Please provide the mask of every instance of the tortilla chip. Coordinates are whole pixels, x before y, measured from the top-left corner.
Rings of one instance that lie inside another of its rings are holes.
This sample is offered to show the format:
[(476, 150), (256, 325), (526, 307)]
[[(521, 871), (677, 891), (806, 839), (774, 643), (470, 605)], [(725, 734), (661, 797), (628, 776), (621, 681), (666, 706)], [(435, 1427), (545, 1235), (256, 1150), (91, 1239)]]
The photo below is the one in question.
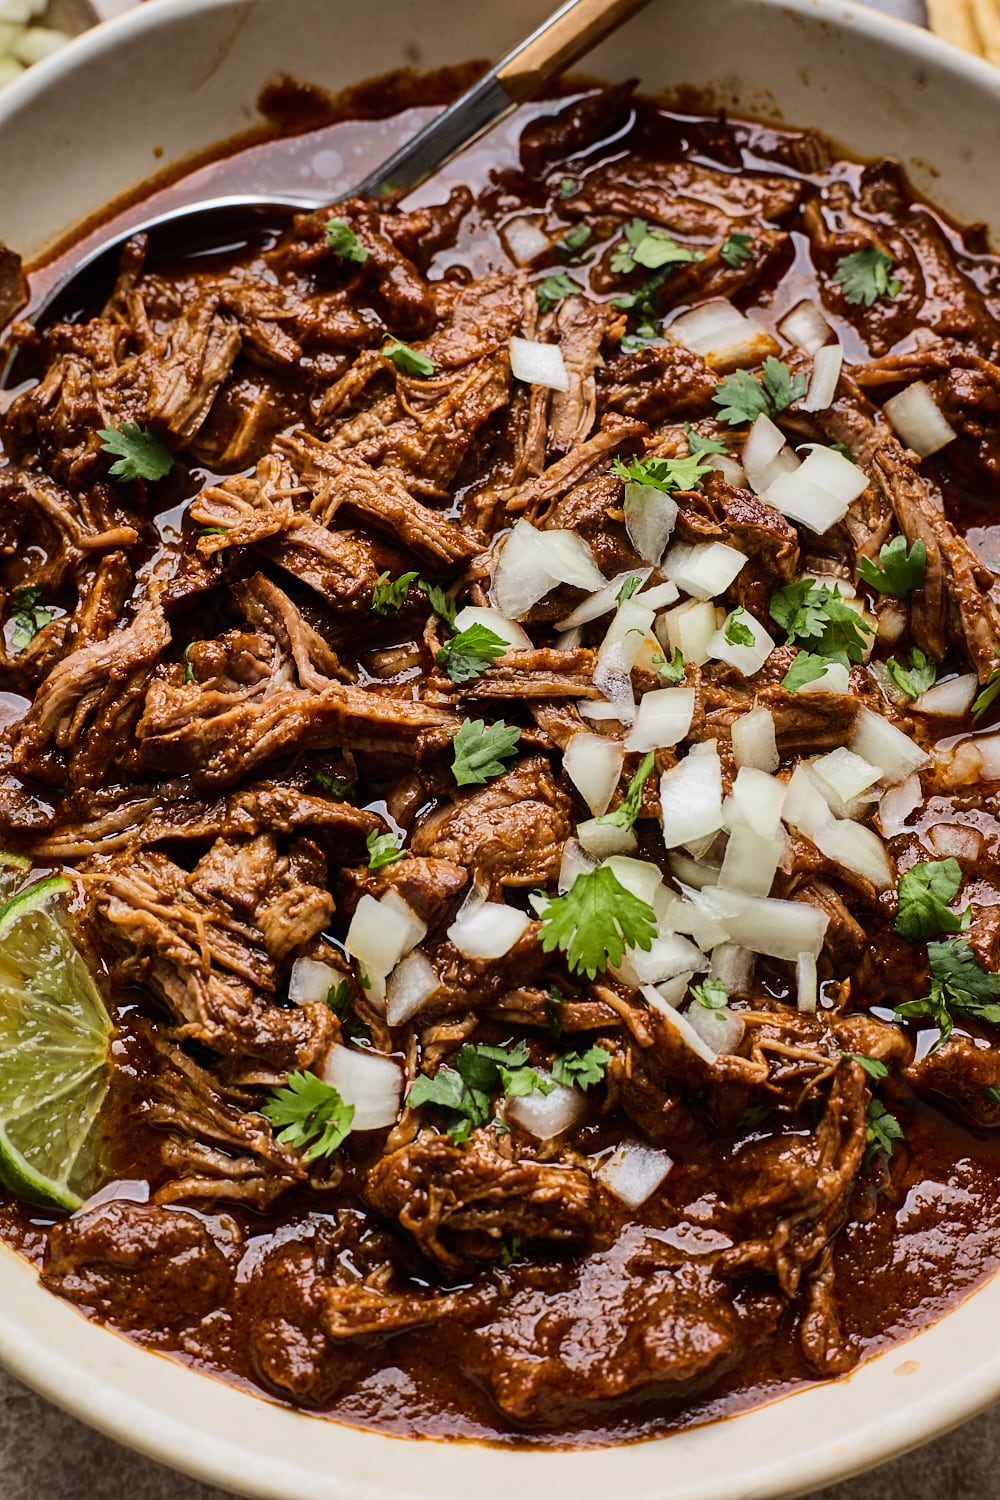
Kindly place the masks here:
[(1000, 65), (1000, 0), (971, 0), (973, 20), (979, 34), (981, 54), (994, 64)]
[[(977, 55), (983, 55), (979, 33), (973, 15), (973, 6), (977, 0), (927, 0), (928, 23), (932, 31), (947, 41)], [(987, 0), (988, 4), (995, 0)]]

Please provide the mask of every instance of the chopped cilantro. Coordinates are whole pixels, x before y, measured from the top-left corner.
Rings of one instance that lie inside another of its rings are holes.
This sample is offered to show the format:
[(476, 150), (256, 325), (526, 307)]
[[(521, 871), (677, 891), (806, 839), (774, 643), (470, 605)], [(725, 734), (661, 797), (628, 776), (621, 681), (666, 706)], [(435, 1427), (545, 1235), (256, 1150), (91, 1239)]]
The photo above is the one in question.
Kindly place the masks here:
[(896, 1141), (904, 1139), (904, 1132), (897, 1118), (887, 1110), (880, 1100), (871, 1099), (868, 1108), (866, 1126), (866, 1148), (864, 1162), (866, 1168), (880, 1152), (892, 1155)]
[(493, 1098), (501, 1092), (508, 1097), (520, 1097), (536, 1091), (548, 1094), (556, 1086), (527, 1065), (528, 1054), (527, 1043), (522, 1041), (510, 1049), (479, 1044), (463, 1046), (456, 1057), (454, 1069), (442, 1066), (434, 1076), (420, 1075), (415, 1081), (406, 1101), (409, 1108), (421, 1108), (429, 1105), (442, 1109), (448, 1120), (448, 1132), (456, 1144), (465, 1143), (473, 1129), (486, 1125), (491, 1120)]
[(923, 861), (914, 865), (901, 876), (898, 885), (898, 906), (895, 931), (911, 941), (925, 941), (938, 934), (960, 932), (966, 924), (961, 917), (951, 910), (949, 904), (956, 896), (962, 884), (962, 871), (956, 859), (948, 858), (938, 861)]
[(616, 603), (619, 608), (636, 594), (643, 582), (642, 578), (633, 574), (624, 581), (616, 596)]
[(369, 253), (345, 219), (341, 217), (333, 217), (325, 225), (326, 243), (333, 255), (342, 260), (359, 265), (364, 264), (368, 259)]
[(13, 611), (12, 615), (13, 629), (11, 639), (11, 649), (16, 652), (23, 651), (40, 631), (54, 619), (54, 611), (40, 603), (42, 592), (40, 587), (32, 585), (19, 585), (12, 590)]
[(121, 457), (109, 469), (113, 477), (128, 481), (139, 479), (155, 481), (165, 477), (173, 466), (173, 457), (161, 440), (149, 429), (125, 422), (120, 429), (108, 428), (98, 430), (103, 452)]
[(642, 795), (645, 784), (653, 770), (655, 762), (654, 752), (650, 751), (646, 755), (631, 780), (627, 793), (620, 806), (612, 812), (598, 816), (594, 821), (602, 825), (627, 828), (633, 827), (641, 810)]
[(183, 665), (182, 684), (188, 684), (193, 683), (197, 680), (194, 668), (190, 659), (190, 653), (194, 643), (190, 642), (184, 647), (183, 657), (184, 667)]
[(453, 683), (458, 684), (479, 678), (493, 662), (503, 656), (510, 648), (509, 643), (478, 621), (455, 635), (437, 652), (435, 659)]
[(983, 969), (967, 940), (955, 937), (928, 943), (927, 950), (931, 974), (931, 983), (928, 995), (895, 1007), (895, 1016), (905, 1019), (927, 1017), (939, 1026), (940, 1034), (933, 1050), (945, 1044), (953, 1029), (955, 1015), (962, 1015), (994, 1024), (1000, 1024), (1000, 1004), (996, 1003), (1000, 993), (1000, 976)]
[(807, 393), (807, 384), (803, 373), (792, 374), (787, 365), (770, 355), (763, 362), (760, 382), (748, 370), (739, 370), (723, 379), (717, 387), (713, 401), (720, 409), (719, 418), (732, 426), (752, 421), (762, 413), (773, 418)]
[(405, 602), (410, 585), (418, 576), (416, 571), (406, 572), (394, 581), (390, 581), (389, 571), (380, 574), (374, 586), (371, 605), (373, 613), (387, 618), (397, 615)]
[(592, 227), (582, 224), (577, 224), (567, 231), (557, 243), (557, 249), (566, 256), (579, 260), (580, 254), (592, 236)]
[(690, 423), (685, 422), (684, 429), (687, 438), (690, 455), (698, 457), (713, 454), (724, 454), (728, 452), (726, 443), (717, 439), (702, 437)]
[(915, 699), (932, 686), (937, 678), (937, 663), (918, 646), (914, 646), (911, 653), (911, 660), (909, 668), (905, 668), (891, 655), (886, 662), (886, 669), (892, 681), (908, 698)]
[[(836, 662), (846, 665), (863, 662), (867, 643), (864, 636), (873, 634), (873, 627), (835, 591), (805, 579), (772, 592), (769, 607), (771, 616), (787, 633), (789, 645), (801, 641), (807, 650), (799, 653), (793, 666), (798, 686), (821, 676), (826, 664)], [(803, 654), (813, 659), (802, 663)], [(789, 691), (796, 690), (786, 682)], [(808, 669), (810, 676), (801, 675)]]
[(542, 917), (541, 939), (543, 951), (551, 952), (557, 948), (565, 954), (570, 972), (585, 973), (591, 979), (610, 965), (620, 965), (626, 946), (649, 949), (656, 932), (656, 922), (652, 907), (624, 887), (606, 865), (578, 875), (567, 892), (550, 900)]
[(603, 1048), (594, 1044), (585, 1053), (575, 1052), (567, 1053), (555, 1059), (552, 1066), (552, 1076), (555, 1081), (565, 1087), (577, 1086), (585, 1091), (591, 1086), (601, 1081), (612, 1055)]
[[(1000, 693), (1000, 664), (991, 671), (982, 689), (972, 704), (971, 715), (973, 723), (976, 725), (994, 703)], [(1000, 658), (1000, 648), (996, 654)]]
[(782, 678), (781, 686), (790, 693), (798, 692), (804, 686), (823, 677), (829, 664), (828, 658), (799, 649), (791, 666)]
[(321, 769), (313, 771), (313, 778), (316, 784), (322, 791), (335, 800), (351, 802), (355, 801), (356, 787), (347, 779)]
[(679, 648), (675, 648), (672, 657), (669, 661), (660, 654), (653, 654), (652, 659), (652, 664), (656, 669), (661, 680), (670, 683), (678, 683), (685, 679), (686, 673), (684, 658)]
[(862, 1054), (847, 1052), (842, 1052), (841, 1057), (855, 1061), (860, 1065), (867, 1076), (873, 1080), (881, 1080), (887, 1077), (889, 1070), (885, 1063), (878, 1059)]
[(499, 1264), (502, 1269), (506, 1269), (523, 1258), (523, 1237), (515, 1232), (508, 1240), (501, 1241), (499, 1256)]
[(565, 1003), (565, 998), (557, 988), (551, 987), (544, 1003), (546, 1021), (551, 1034), (557, 1041), (563, 1036), (564, 1026), (561, 1011)]
[(853, 305), (863, 304), (870, 307), (882, 296), (896, 297), (901, 288), (901, 282), (889, 274), (893, 268), (893, 259), (888, 255), (873, 245), (838, 260), (833, 278), (834, 282), (843, 286), (846, 300)]
[(726, 620), (724, 631), (724, 638), (729, 645), (751, 647), (755, 645), (755, 638), (750, 628), (741, 621), (739, 617), (746, 612), (742, 606), (738, 606)]
[(306, 1070), (289, 1075), (286, 1086), (273, 1091), (260, 1112), (275, 1126), (278, 1142), (295, 1149), (306, 1147), (303, 1158), (307, 1162), (332, 1155), (349, 1135), (355, 1112), (355, 1106), (346, 1104), (337, 1090)]
[(424, 592), (435, 614), (452, 630), (454, 629), (457, 608), (454, 602), (448, 598), (443, 589), (435, 584), (429, 583), (421, 579), (418, 583), (418, 587)]
[(985, 1092), (986, 1096), (994, 1103), (1000, 1103), (1000, 1087), (993, 1085), (986, 1087)]
[(702, 462), (700, 455), (692, 454), (683, 457), (639, 459), (634, 457), (627, 465), (617, 458), (613, 461), (612, 472), (626, 482), (654, 488), (664, 492), (692, 490), (702, 476), (711, 471), (711, 465)]
[(565, 199), (573, 195), (578, 190), (578, 185), (575, 179), (569, 176), (565, 176), (561, 178), (558, 189), (558, 195), (560, 199)]
[(518, 728), (499, 721), (488, 728), (483, 720), (465, 720), (453, 739), (453, 773), (456, 784), (460, 786), (485, 783), (489, 778), (504, 774), (509, 768), (503, 762), (515, 756), (521, 732)]
[(731, 267), (738, 268), (747, 263), (753, 256), (753, 240), (750, 234), (738, 231), (732, 231), (720, 247), (720, 256)]
[(656, 271), (674, 263), (691, 263), (704, 259), (702, 252), (678, 245), (666, 231), (655, 227), (651, 229), (646, 221), (636, 217), (623, 227), (623, 241), (612, 255), (611, 270), (616, 274), (622, 275), (630, 273), (637, 266)]
[(366, 842), (369, 858), (368, 869), (376, 870), (404, 858), (406, 853), (398, 844), (396, 835), (392, 833), (380, 834), (374, 828), (367, 836)]
[(413, 377), (428, 378), (434, 375), (436, 367), (432, 359), (402, 342), (390, 339), (385, 344), (382, 351), (402, 373)]
[(541, 312), (548, 312), (564, 299), (581, 291), (580, 285), (565, 273), (560, 272), (547, 277), (537, 285), (536, 292), (538, 306)]
[(720, 1010), (728, 1004), (729, 997), (727, 988), (723, 980), (717, 979), (707, 979), (699, 984), (692, 984), (689, 989), (692, 1000), (709, 1010)]
[(926, 564), (926, 545), (918, 538), (908, 551), (905, 536), (899, 535), (889, 543), (881, 546), (878, 567), (868, 557), (862, 557), (860, 563), (860, 579), (867, 585), (888, 596), (901, 599), (923, 583)]

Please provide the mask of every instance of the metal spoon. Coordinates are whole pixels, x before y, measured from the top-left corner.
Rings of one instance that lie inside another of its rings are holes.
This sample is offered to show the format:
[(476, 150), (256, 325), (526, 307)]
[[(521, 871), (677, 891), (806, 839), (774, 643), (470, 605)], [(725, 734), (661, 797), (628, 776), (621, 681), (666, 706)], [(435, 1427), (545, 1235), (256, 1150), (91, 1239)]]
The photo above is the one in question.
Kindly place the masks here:
[[(543, 24), (502, 59), (488, 73), (343, 197), (377, 197), (413, 189), (533, 96), (549, 81), (644, 6), (649, 0), (567, 0)], [(311, 198), (245, 195), (220, 197), (180, 207), (133, 225), (90, 252), (63, 278), (57, 282), (31, 312), (30, 320), (36, 324), (54, 321), (93, 303), (114, 277), (121, 247), (136, 234), (150, 235), (152, 253), (182, 255), (224, 248), (237, 230), (241, 239), (256, 219), (264, 228), (278, 217), (319, 209), (323, 203)], [(0, 386), (8, 384), (18, 354), (15, 346), (0, 379)]]

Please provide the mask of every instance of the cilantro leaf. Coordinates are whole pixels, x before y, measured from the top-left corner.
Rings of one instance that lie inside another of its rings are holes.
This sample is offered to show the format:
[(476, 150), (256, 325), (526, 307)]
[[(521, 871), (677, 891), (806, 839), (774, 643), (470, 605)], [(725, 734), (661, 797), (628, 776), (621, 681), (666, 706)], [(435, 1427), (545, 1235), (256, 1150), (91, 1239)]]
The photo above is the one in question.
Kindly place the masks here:
[(453, 739), (453, 772), (456, 785), (484, 784), (489, 778), (502, 775), (509, 769), (503, 762), (515, 756), (521, 730), (500, 720), (488, 728), (483, 720), (465, 720)]
[(612, 473), (630, 483), (651, 487), (664, 492), (692, 490), (703, 475), (711, 471), (711, 465), (702, 462), (700, 455), (692, 454), (684, 457), (674, 458), (654, 458), (643, 460), (634, 457), (627, 466), (618, 457), (612, 462)]
[(732, 426), (754, 421), (761, 413), (773, 418), (807, 393), (806, 377), (800, 372), (793, 375), (787, 365), (770, 355), (763, 362), (761, 380), (757, 381), (748, 370), (740, 370), (724, 378), (717, 387), (713, 402), (720, 407), (720, 419)]
[(897, 1118), (887, 1110), (880, 1100), (871, 1099), (868, 1108), (866, 1126), (866, 1146), (864, 1165), (869, 1166), (876, 1155), (882, 1152), (892, 1156), (895, 1142), (904, 1139), (904, 1132)]
[(580, 253), (587, 244), (591, 237), (593, 232), (590, 226), (583, 224), (576, 224), (565, 233), (557, 242), (556, 247), (562, 254), (579, 259)]
[(190, 653), (194, 643), (190, 642), (184, 647), (183, 657), (184, 667), (183, 665), (182, 684), (188, 684), (193, 683), (197, 680), (195, 671), (190, 659)]
[(610, 965), (620, 965), (626, 946), (649, 949), (656, 932), (656, 922), (652, 907), (624, 887), (607, 866), (600, 866), (579, 874), (568, 892), (549, 901), (542, 918), (541, 941), (544, 953), (558, 949), (565, 954), (570, 972), (585, 973), (591, 979)]
[(327, 994), (325, 1003), (340, 1022), (343, 1040), (361, 1045), (370, 1045), (370, 1029), (365, 1023), (355, 1018), (351, 1006), (351, 986), (346, 979), (338, 982), (337, 986), (331, 986)]
[(546, 1021), (551, 1034), (557, 1041), (563, 1036), (564, 1026), (561, 1014), (561, 1010), (565, 1003), (565, 998), (557, 988), (551, 987), (544, 1003)]
[[(980, 720), (1000, 695), (1000, 664), (992, 670), (983, 687), (972, 704), (971, 713), (973, 724), (978, 724)], [(1000, 649), (996, 653), (1000, 657)]]
[(847, 1052), (842, 1052), (841, 1057), (855, 1061), (860, 1065), (867, 1076), (873, 1080), (881, 1080), (887, 1077), (889, 1070), (886, 1064), (878, 1059), (862, 1054)]
[(577, 191), (578, 185), (575, 179), (569, 176), (565, 176), (560, 179), (558, 190), (558, 195), (560, 199), (565, 199), (571, 196)]
[(937, 861), (923, 861), (914, 865), (900, 877), (898, 885), (898, 910), (894, 930), (911, 941), (925, 941), (939, 933), (963, 931), (963, 920), (948, 907), (961, 887), (963, 877), (958, 861), (952, 857)]
[(442, 667), (452, 682), (458, 684), (479, 678), (493, 662), (504, 655), (510, 648), (509, 643), (481, 623), (477, 622), (455, 635), (437, 652), (435, 659), (438, 665)]
[(710, 1010), (720, 1010), (728, 1004), (729, 997), (727, 988), (723, 980), (717, 979), (707, 979), (699, 984), (690, 985), (690, 993), (692, 1000)]
[(936, 1050), (947, 1041), (953, 1029), (955, 1015), (962, 1015), (1000, 1025), (1000, 1004), (995, 1003), (1000, 993), (1000, 976), (983, 969), (968, 941), (960, 938), (949, 938), (942, 941), (929, 942), (927, 948), (931, 977), (928, 995), (895, 1007), (896, 1016), (903, 1019), (928, 1017), (939, 1027), (940, 1035), (932, 1050)]
[(686, 675), (684, 658), (679, 648), (676, 648), (670, 661), (666, 660), (661, 654), (652, 655), (652, 665), (656, 667), (661, 680), (670, 683), (678, 683), (684, 680)]
[(726, 620), (724, 631), (724, 637), (727, 643), (738, 646), (748, 646), (752, 647), (755, 643), (755, 638), (751, 629), (740, 621), (739, 616), (745, 613), (743, 606), (738, 606)]
[(834, 282), (843, 286), (846, 300), (853, 305), (863, 304), (870, 307), (882, 296), (896, 297), (901, 288), (900, 280), (889, 275), (894, 265), (892, 258), (876, 246), (872, 245), (838, 260), (833, 278)]
[(731, 267), (738, 268), (745, 264), (752, 258), (753, 252), (752, 248), (753, 240), (750, 234), (738, 231), (732, 231), (720, 248), (720, 256)]
[(374, 586), (371, 605), (373, 613), (387, 618), (397, 615), (405, 602), (410, 585), (418, 576), (416, 571), (406, 572), (394, 581), (390, 581), (389, 571), (380, 574)]
[(881, 546), (878, 567), (868, 557), (862, 557), (860, 563), (860, 578), (864, 583), (888, 596), (901, 599), (923, 583), (926, 564), (926, 545), (918, 538), (908, 551), (905, 536), (899, 535), (889, 543)]
[(382, 352), (402, 373), (413, 377), (428, 378), (434, 375), (436, 368), (434, 361), (424, 354), (397, 340), (389, 340), (384, 344)]
[(641, 807), (643, 789), (654, 767), (655, 759), (654, 752), (650, 751), (645, 756), (638, 769), (632, 778), (627, 793), (620, 806), (612, 812), (601, 815), (594, 819), (595, 823), (608, 826), (631, 828), (637, 820)]
[(582, 289), (579, 283), (565, 273), (561, 272), (547, 277), (536, 286), (536, 294), (539, 310), (544, 313), (549, 311), (566, 297), (579, 293)]
[(829, 662), (827, 658), (811, 652), (801, 650), (796, 653), (794, 661), (782, 678), (781, 686), (790, 693), (794, 693), (804, 686), (824, 676)]
[(337, 1090), (308, 1071), (289, 1074), (286, 1086), (273, 1091), (260, 1110), (275, 1129), (279, 1143), (295, 1149), (307, 1147), (302, 1160), (308, 1162), (333, 1154), (349, 1135), (355, 1112), (355, 1106), (346, 1104)]
[(454, 629), (457, 608), (454, 602), (448, 598), (443, 589), (437, 585), (429, 583), (421, 579), (417, 585), (426, 596), (435, 614), (447, 625), (450, 630)]
[(910, 666), (907, 670), (892, 656), (886, 660), (886, 669), (891, 679), (899, 689), (911, 699), (915, 699), (932, 686), (937, 678), (937, 663), (919, 647), (913, 646)]
[(616, 596), (616, 604), (619, 608), (637, 593), (643, 582), (642, 578), (633, 574), (624, 581)]
[(655, 271), (672, 264), (697, 262), (704, 258), (703, 253), (677, 244), (667, 232), (659, 228), (650, 228), (645, 220), (636, 217), (625, 225), (623, 231), (624, 242), (615, 251), (611, 260), (611, 270), (616, 274), (629, 274), (637, 265)]
[(690, 423), (685, 422), (684, 427), (690, 454), (698, 457), (711, 454), (723, 454), (729, 452), (726, 443), (720, 440), (704, 437), (696, 431)]
[(327, 795), (336, 800), (351, 802), (355, 801), (356, 788), (349, 780), (320, 769), (313, 772), (313, 778), (317, 786)]
[(511, 1236), (509, 1241), (505, 1240), (501, 1241), (498, 1264), (502, 1269), (506, 1269), (523, 1258), (523, 1236), (514, 1232)]
[(365, 264), (369, 257), (369, 253), (345, 219), (341, 217), (333, 217), (325, 225), (326, 243), (333, 255), (342, 260), (359, 265)]
[(575, 1052), (567, 1053), (555, 1059), (552, 1066), (552, 1076), (556, 1083), (569, 1087), (577, 1086), (585, 1091), (591, 1086), (601, 1081), (612, 1055), (603, 1048), (594, 1044), (585, 1053)]
[(406, 852), (399, 846), (395, 833), (380, 834), (374, 828), (367, 836), (366, 843), (369, 856), (368, 869), (376, 870), (404, 858)]
[(873, 634), (873, 628), (838, 592), (805, 579), (772, 592), (769, 607), (771, 618), (788, 633), (788, 643), (804, 642), (810, 651), (829, 660), (859, 663), (863, 661), (867, 643), (864, 636)]
[(456, 1144), (463, 1143), (474, 1128), (481, 1127), (491, 1121), (493, 1097), (501, 1092), (508, 1097), (521, 1097), (535, 1091), (550, 1093), (555, 1085), (527, 1065), (527, 1044), (523, 1041), (509, 1049), (481, 1044), (463, 1046), (457, 1055), (454, 1068), (443, 1067), (432, 1077), (423, 1074), (417, 1078), (405, 1102), (411, 1108), (432, 1105), (444, 1110), (449, 1117), (448, 1132)]
[(108, 428), (98, 430), (103, 452), (121, 456), (109, 469), (113, 477), (128, 481), (139, 479), (155, 481), (165, 477), (173, 467), (173, 456), (159, 438), (149, 429), (125, 422), (120, 429)]
[(23, 651), (40, 631), (54, 619), (54, 610), (41, 605), (42, 589), (33, 585), (19, 585), (12, 590), (12, 601), (14, 608), (12, 616), (13, 628), (11, 639), (11, 649), (16, 652)]

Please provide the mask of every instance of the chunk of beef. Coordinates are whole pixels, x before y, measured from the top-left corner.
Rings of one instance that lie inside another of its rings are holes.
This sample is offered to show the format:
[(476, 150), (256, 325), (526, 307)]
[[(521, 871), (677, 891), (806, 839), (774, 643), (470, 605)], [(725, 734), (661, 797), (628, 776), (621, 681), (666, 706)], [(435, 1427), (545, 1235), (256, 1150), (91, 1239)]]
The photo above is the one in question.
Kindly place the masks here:
[(448, 859), (415, 857), (409, 858), (376, 871), (365, 869), (346, 869), (341, 872), (341, 888), (345, 894), (347, 911), (351, 912), (362, 894), (370, 894), (378, 900), (389, 891), (395, 891), (432, 931), (442, 921), (468, 883), (468, 871)]
[(782, 219), (797, 207), (803, 192), (802, 184), (786, 177), (750, 176), (724, 172), (692, 162), (625, 158), (597, 168), (588, 175), (580, 190), (566, 201), (566, 211), (583, 216), (604, 213), (638, 216), (680, 234), (722, 240), (741, 220), (745, 227)]
[(26, 302), (28, 297), (27, 281), (24, 275), (20, 256), (0, 242), (0, 329), (9, 323)]
[(568, 383), (566, 391), (554, 391), (551, 397), (549, 417), (549, 449), (557, 453), (565, 453), (587, 438), (594, 423), (597, 406), (596, 373), (601, 362), (601, 347), (614, 314), (613, 309), (578, 296), (569, 296), (559, 304), (555, 317), (555, 333), (563, 358)]
[(962, 1118), (982, 1127), (1000, 1126), (1000, 1101), (990, 1091), (1000, 1088), (1000, 1058), (994, 1045), (980, 1038), (954, 1032), (944, 1045), (928, 1053), (906, 1069), (906, 1076), (917, 1089)]
[(445, 678), (441, 687), (464, 699), (512, 699), (525, 702), (537, 699), (596, 699), (602, 695), (593, 680), (596, 653), (589, 648), (577, 647), (567, 650), (550, 648), (510, 650), (480, 677), (457, 685)]
[(366, 1199), (375, 1211), (410, 1232), (424, 1255), (446, 1269), (457, 1270), (474, 1260), (498, 1261), (505, 1243), (515, 1234), (525, 1243), (545, 1242), (576, 1246), (588, 1244), (595, 1233), (599, 1195), (588, 1172), (578, 1165), (532, 1159), (507, 1141), (501, 1150), (492, 1131), (478, 1130), (464, 1146), (455, 1146), (448, 1137), (427, 1130), (407, 1145), (382, 1157), (369, 1172), (364, 1189)]
[(163, 429), (181, 444), (189, 442), (205, 422), (216, 395), (231, 369), (241, 346), (240, 329), (220, 312), (216, 297), (209, 296), (190, 303), (170, 329), (165, 346), (157, 350), (150, 364), (151, 379), (147, 407), (148, 420), (158, 429)]
[(719, 380), (702, 357), (679, 345), (663, 343), (648, 345), (615, 360), (598, 372), (597, 396), (601, 411), (610, 410), (654, 425), (686, 419), (691, 421), (714, 413), (712, 402)]
[(522, 130), (518, 144), (521, 167), (531, 177), (541, 177), (547, 164), (583, 152), (585, 148), (611, 135), (626, 117), (635, 85), (633, 80), (620, 85), (601, 89), (565, 105), (553, 114), (547, 113), (532, 121)]

